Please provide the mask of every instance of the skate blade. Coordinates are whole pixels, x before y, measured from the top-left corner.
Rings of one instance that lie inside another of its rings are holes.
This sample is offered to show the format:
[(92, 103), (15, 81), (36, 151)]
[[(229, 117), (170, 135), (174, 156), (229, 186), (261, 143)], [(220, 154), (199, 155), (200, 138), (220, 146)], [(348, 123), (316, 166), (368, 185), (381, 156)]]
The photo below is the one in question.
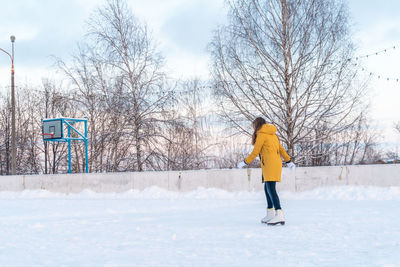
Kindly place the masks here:
[(284, 220), (283, 222), (269, 223), (267, 223), (267, 225), (271, 226), (280, 225), (278, 224), (282, 225), (286, 225), (285, 224)]

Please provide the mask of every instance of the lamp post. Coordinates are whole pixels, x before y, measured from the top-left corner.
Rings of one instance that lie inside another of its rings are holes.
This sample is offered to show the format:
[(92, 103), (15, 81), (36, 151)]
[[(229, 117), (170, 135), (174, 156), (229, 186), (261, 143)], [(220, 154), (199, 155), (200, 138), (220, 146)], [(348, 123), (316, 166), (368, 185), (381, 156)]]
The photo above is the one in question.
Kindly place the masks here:
[(15, 117), (15, 95), (14, 74), (14, 48), (15, 36), (11, 36), (10, 38), (12, 45), (12, 59), (11, 80), (11, 96), (12, 116), (12, 166), (12, 174), (15, 175), (16, 173), (16, 147), (15, 124), (16, 126)]
[(15, 95), (14, 74), (14, 48), (15, 36), (11, 36), (10, 38), (12, 45), (12, 52), (11, 54), (4, 50), (0, 48), (0, 50), (7, 54), (10, 57), (11, 61), (11, 120), (12, 128), (11, 132), (12, 146), (11, 144), (12, 150), (12, 157), (11, 161), (12, 169), (12, 174), (15, 175), (16, 173), (16, 153), (15, 122)]

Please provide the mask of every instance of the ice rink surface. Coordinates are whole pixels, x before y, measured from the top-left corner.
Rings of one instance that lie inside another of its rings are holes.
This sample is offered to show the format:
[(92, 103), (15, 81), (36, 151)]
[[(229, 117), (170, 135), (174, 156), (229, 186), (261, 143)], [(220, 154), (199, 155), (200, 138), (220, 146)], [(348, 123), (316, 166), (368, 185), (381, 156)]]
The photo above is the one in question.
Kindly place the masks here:
[(348, 187), (323, 188), (299, 193), (280, 192), (282, 206), (286, 219), (286, 226), (267, 226), (259, 222), (265, 214), (265, 199), (262, 192), (230, 192), (214, 189), (201, 189), (185, 193), (170, 192), (157, 188), (150, 188), (140, 192), (136, 191), (117, 194), (99, 194), (88, 191), (77, 194), (66, 195), (42, 191), (0, 192), (0, 266), (298, 266), (400, 266), (400, 188)]

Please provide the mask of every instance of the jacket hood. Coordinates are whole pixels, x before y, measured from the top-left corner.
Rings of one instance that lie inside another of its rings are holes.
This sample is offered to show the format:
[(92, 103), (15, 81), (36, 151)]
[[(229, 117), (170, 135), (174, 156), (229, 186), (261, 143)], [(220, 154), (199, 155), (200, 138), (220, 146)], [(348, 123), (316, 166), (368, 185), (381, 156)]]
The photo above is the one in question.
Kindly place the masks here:
[(265, 124), (259, 129), (261, 130), (258, 130), (257, 134), (261, 133), (263, 134), (267, 134), (271, 135), (276, 133), (277, 129), (274, 125), (269, 124)]

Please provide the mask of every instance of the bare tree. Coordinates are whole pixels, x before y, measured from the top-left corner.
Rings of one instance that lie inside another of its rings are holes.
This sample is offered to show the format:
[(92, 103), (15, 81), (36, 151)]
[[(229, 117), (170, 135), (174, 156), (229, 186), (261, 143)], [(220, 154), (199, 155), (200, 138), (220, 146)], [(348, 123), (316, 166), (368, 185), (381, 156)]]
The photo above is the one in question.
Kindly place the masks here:
[[(52, 83), (48, 81), (44, 81), (43, 86), (43, 91), (32, 87), (26, 84), (18, 87), (16, 102), (16, 127), (17, 169), (17, 174), (28, 174), (49, 173), (49, 163), (54, 174), (60, 170), (65, 171), (66, 155), (65, 157), (66, 148), (64, 144), (54, 143), (50, 144), (42, 142), (42, 119), (45, 117), (57, 117), (71, 115), (70, 111), (74, 110), (63, 95), (58, 91)], [(7, 174), (9, 170), (9, 150), (10, 146), (9, 141), (9, 113), (8, 96), (3, 98), (5, 105), (0, 107), (0, 124), (4, 125), (3, 130), (0, 135), (4, 140), (4, 154), (1, 150), (1, 158), (6, 161), (1, 163), (2, 172), (4, 167)]]
[(165, 139), (165, 141), (162, 147), (163, 151), (159, 151), (164, 154), (165, 162), (165, 167), (162, 169), (171, 170), (185, 170), (194, 169), (196, 165), (195, 150), (194, 141), (193, 143), (194, 132), (193, 128), (186, 126), (183, 121), (176, 118), (169, 120), (170, 122), (167, 126), (163, 135)]
[(312, 146), (296, 154), (299, 150), (294, 147), (303, 142), (317, 141), (315, 145), (348, 128), (357, 121), (363, 87), (356, 87), (352, 82), (356, 76), (357, 69), (351, 60), (353, 49), (348, 34), (347, 14), (345, 5), (338, 1), (308, 0), (269, 0), (265, 1), (251, 0), (228, 0), (230, 21), (228, 26), (220, 28), (216, 33), (210, 47), (213, 60), (212, 73), (223, 118), (240, 132), (249, 134), (248, 130), (249, 121), (260, 115), (278, 127), (280, 139), (286, 144), (290, 154), (300, 160), (301, 157), (308, 156), (315, 147)]
[(1, 156), (0, 165), (0, 171), (1, 175), (6, 174), (10, 174), (11, 162), (11, 122), (10, 120), (11, 116), (11, 112), (10, 97), (7, 95), (1, 95), (0, 110), (0, 137), (1, 141), (0, 150), (0, 158)]
[[(42, 119), (45, 118), (71, 117), (75, 117), (76, 107), (71, 100), (70, 102), (71, 96), (64, 92), (61, 84), (57, 84), (53, 81), (48, 79), (43, 79), (42, 84), (42, 88), (38, 91), (37, 98), (38, 98), (36, 107), (37, 111), (37, 115), (35, 117), (40, 119), (37, 122), (38, 132), (42, 134)], [(67, 147), (66, 143), (52, 142), (44, 142), (41, 137), (40, 141), (43, 146), (42, 152), (44, 153), (44, 174), (51, 173), (66, 172), (67, 160)]]
[[(237, 138), (234, 139), (230, 138), (225, 138), (221, 137), (217, 138), (216, 145), (213, 150), (213, 155), (208, 155), (211, 159), (211, 164), (210, 164), (212, 168), (236, 168), (238, 162), (242, 161), (248, 154), (249, 150), (251, 149), (247, 141), (247, 145), (237, 141)], [(260, 162), (258, 158), (251, 163), (250, 167), (258, 167)]]
[(93, 60), (99, 61), (104, 64), (105, 69), (109, 74), (113, 86), (105, 88), (104, 94), (110, 111), (115, 114), (120, 114), (124, 117), (117, 123), (123, 123), (124, 128), (120, 133), (132, 136), (132, 140), (135, 151), (135, 155), (129, 155), (135, 157), (133, 169), (142, 171), (146, 162), (153, 149), (151, 138), (157, 135), (157, 123), (165, 106), (169, 99), (170, 91), (164, 90), (165, 75), (162, 71), (163, 59), (155, 47), (146, 25), (138, 21), (132, 14), (125, 1), (121, 0), (108, 0), (106, 5), (99, 9), (89, 21), (89, 37), (94, 45), (95, 56)]
[[(17, 174), (36, 174), (42, 172), (41, 147), (40, 149), (41, 133), (40, 127), (37, 121), (40, 120), (37, 111), (38, 100), (35, 88), (28, 85), (18, 86), (16, 97), (16, 140)], [(2, 140), (1, 159), (5, 161), (1, 163), (1, 174), (9, 174), (9, 152), (10, 146), (9, 139), (9, 119), (10, 113), (8, 96), (2, 96), (2, 102), (5, 105), (0, 107), (1, 111), (0, 122), (3, 127), (0, 135)]]
[[(302, 159), (302, 164), (315, 166), (324, 165), (345, 165), (360, 164), (373, 163), (376, 159), (377, 154), (375, 150), (379, 139), (379, 134), (371, 130), (367, 122), (366, 116), (363, 112), (356, 122), (345, 130), (342, 131), (333, 135), (328, 140), (310, 140), (299, 143), (297, 147), (298, 151), (310, 151), (309, 157)], [(315, 135), (324, 135), (324, 128), (317, 128)]]
[(153, 166), (157, 166), (157, 168), (171, 170), (181, 170), (207, 168), (209, 160), (208, 154), (211, 147), (215, 146), (211, 140), (210, 121), (210, 111), (208, 107), (210, 103), (208, 103), (210, 92), (209, 87), (198, 79), (194, 78), (186, 81), (178, 82), (174, 89), (174, 105), (164, 112), (163, 119), (164, 122), (160, 130), (161, 135), (158, 139), (157, 151), (156, 151), (158, 163), (153, 162)]
[(166, 80), (165, 74), (161, 69), (163, 65), (163, 58), (157, 50), (146, 25), (135, 18), (124, 0), (108, 0), (105, 5), (96, 10), (88, 22), (88, 33), (83, 44), (80, 45), (78, 52), (74, 57), (73, 64), (67, 65), (59, 59), (58, 64), (71, 82), (72, 89), (75, 93), (73, 100), (79, 105), (81, 114), (88, 117), (89, 125), (90, 149), (89, 164), (91, 171), (111, 171), (144, 170), (147, 164), (150, 169), (152, 164), (150, 159), (155, 153), (159, 132), (166, 106), (170, 103), (172, 90), (165, 90)]
[(210, 87), (196, 78), (182, 82), (182, 89), (178, 101), (179, 110), (183, 113), (181, 118), (186, 127), (190, 129), (191, 135), (190, 141), (192, 149), (191, 153), (193, 158), (193, 164), (192, 169), (198, 169), (207, 167), (208, 155), (211, 149), (216, 145), (212, 138), (213, 135), (212, 130), (212, 122), (213, 118), (210, 116), (213, 114), (212, 104), (210, 96)]
[(396, 123), (394, 128), (400, 133), (400, 121)]
[(118, 124), (116, 129), (112, 124), (116, 121), (120, 121), (120, 119), (114, 119), (116, 114), (110, 113), (104, 100), (105, 96), (103, 93), (107, 91), (110, 86), (103, 63), (93, 57), (92, 52), (90, 47), (86, 45), (82, 45), (78, 47), (78, 51), (73, 57), (72, 63), (68, 64), (57, 58), (57, 63), (70, 82), (70, 89), (74, 95), (71, 100), (76, 103), (79, 108), (80, 116), (86, 116), (88, 120), (89, 155), (88, 162), (90, 172), (101, 172), (107, 170), (109, 156), (107, 152), (107, 145), (114, 135), (121, 132)]
[[(400, 163), (400, 156), (399, 149), (398, 145), (395, 145), (388, 148), (388, 151), (386, 151), (385, 156), (387, 160), (386, 162), (389, 163)], [(394, 123), (394, 128), (400, 135), (400, 121), (396, 122), (398, 123)]]
[(37, 97), (36, 90), (29, 85), (25, 85), (18, 88), (17, 98), (16, 113), (17, 143), (17, 172), (24, 174), (37, 174), (41, 172), (40, 146), (40, 142), (42, 138), (39, 124), (40, 118), (37, 112), (37, 107), (39, 99)]

